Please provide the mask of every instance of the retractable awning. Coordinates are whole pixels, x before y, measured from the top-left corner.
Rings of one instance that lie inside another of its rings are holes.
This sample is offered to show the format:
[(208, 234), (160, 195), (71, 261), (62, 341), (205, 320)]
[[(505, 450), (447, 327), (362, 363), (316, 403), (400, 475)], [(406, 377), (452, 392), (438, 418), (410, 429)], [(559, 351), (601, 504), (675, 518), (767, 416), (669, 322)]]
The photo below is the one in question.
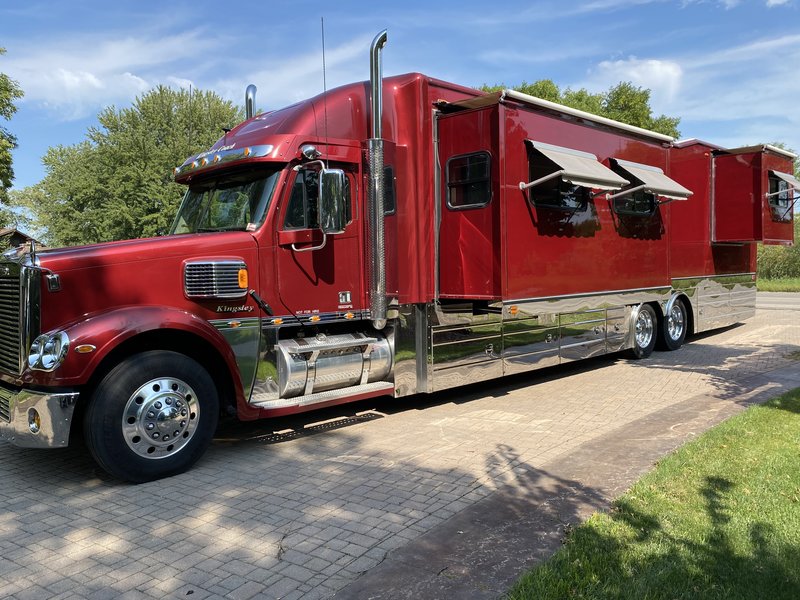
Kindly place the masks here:
[(641, 187), (647, 192), (674, 200), (685, 200), (694, 193), (664, 174), (663, 170), (654, 166), (627, 161), (619, 159), (611, 159), (613, 164), (619, 167), (635, 181), (631, 182)]
[(784, 181), (796, 190), (796, 191), (800, 192), (800, 180), (793, 176), (793, 175), (777, 171), (771, 170), (770, 173), (776, 177)]
[(555, 164), (557, 168), (551, 174), (529, 183), (521, 182), (519, 187), (524, 190), (559, 176), (563, 180), (574, 185), (593, 189), (612, 190), (618, 190), (629, 183), (628, 181), (600, 163), (595, 155), (589, 153), (535, 141), (527, 140), (533, 149)]

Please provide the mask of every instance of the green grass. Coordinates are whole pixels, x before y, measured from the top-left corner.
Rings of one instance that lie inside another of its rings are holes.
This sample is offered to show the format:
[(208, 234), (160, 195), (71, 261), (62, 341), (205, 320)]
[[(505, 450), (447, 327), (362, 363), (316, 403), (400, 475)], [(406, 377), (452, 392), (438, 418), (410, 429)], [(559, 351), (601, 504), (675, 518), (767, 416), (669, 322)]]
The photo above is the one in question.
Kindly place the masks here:
[(609, 514), (597, 514), (568, 534), (564, 547), (548, 561), (524, 576), (508, 594), (514, 600), (579, 598), (638, 599), (800, 599), (800, 388), (761, 406), (756, 406), (716, 427), (664, 459), (613, 506)]
[(759, 291), (780, 292), (800, 292), (800, 278), (793, 278), (765, 279), (757, 279), (757, 288)]

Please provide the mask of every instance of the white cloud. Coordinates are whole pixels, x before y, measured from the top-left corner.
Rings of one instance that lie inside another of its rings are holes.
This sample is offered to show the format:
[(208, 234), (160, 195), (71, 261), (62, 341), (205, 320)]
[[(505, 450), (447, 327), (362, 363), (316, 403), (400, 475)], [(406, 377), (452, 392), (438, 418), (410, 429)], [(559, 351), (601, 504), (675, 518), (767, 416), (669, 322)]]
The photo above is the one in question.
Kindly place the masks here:
[(587, 81), (575, 87), (586, 87), (593, 91), (598, 90), (604, 90), (622, 81), (629, 81), (638, 86), (647, 88), (651, 90), (651, 105), (656, 113), (663, 112), (663, 107), (671, 104), (681, 91), (683, 78), (683, 69), (679, 63), (673, 60), (641, 59), (633, 57), (623, 60), (600, 62), (590, 73)]
[(64, 120), (76, 120), (93, 114), (108, 104), (130, 102), (134, 97), (161, 82), (182, 86), (188, 80), (172, 76), (169, 72), (177, 62), (187, 59), (194, 59), (213, 48), (219, 42), (197, 30), (170, 35), (155, 37), (149, 35), (118, 38), (111, 34), (104, 37), (97, 35), (80, 38), (50, 39), (46, 44), (41, 41), (27, 47), (17, 46), (15, 53), (4, 62), (4, 70), (20, 84), (25, 93), (24, 102), (31, 102), (48, 108)]
[(789, 3), (789, 0), (766, 0), (766, 6), (769, 8), (785, 5)]
[[(265, 63), (264, 68), (236, 77), (214, 82), (210, 87), (224, 97), (238, 103), (243, 103), (245, 86), (250, 83), (255, 83), (259, 89), (257, 101), (259, 107), (272, 110), (321, 93), (323, 87), (322, 58), (321, 50), (309, 52), (301, 56), (292, 55), (270, 57)], [(365, 79), (369, 76), (367, 63), (364, 59), (367, 55), (373, 35), (360, 37), (339, 46), (326, 49), (326, 77), (328, 89), (351, 82)], [(288, 51), (292, 52), (295, 47), (290, 47)]]

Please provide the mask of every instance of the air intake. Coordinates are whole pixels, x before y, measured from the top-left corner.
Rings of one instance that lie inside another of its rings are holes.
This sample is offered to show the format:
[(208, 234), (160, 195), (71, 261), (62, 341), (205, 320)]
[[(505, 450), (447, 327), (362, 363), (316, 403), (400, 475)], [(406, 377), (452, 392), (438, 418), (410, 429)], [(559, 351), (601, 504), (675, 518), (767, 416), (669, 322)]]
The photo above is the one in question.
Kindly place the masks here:
[(243, 298), (248, 293), (246, 272), (247, 266), (243, 261), (231, 260), (189, 262), (185, 265), (184, 274), (184, 290), (187, 298), (228, 300)]

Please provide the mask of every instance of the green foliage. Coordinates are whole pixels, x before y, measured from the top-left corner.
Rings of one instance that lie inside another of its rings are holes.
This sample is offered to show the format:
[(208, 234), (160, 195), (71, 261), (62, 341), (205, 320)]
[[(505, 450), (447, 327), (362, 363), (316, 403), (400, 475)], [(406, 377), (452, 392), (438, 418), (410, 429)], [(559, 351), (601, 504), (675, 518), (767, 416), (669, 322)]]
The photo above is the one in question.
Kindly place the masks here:
[[(530, 84), (526, 82), (512, 88), (517, 91), (564, 105), (677, 138), (680, 134), (678, 127), (681, 118), (663, 115), (653, 116), (650, 104), (650, 90), (638, 87), (629, 82), (622, 82), (602, 93), (592, 93), (583, 88), (576, 90), (567, 88), (562, 91), (551, 79), (543, 79)], [(495, 92), (504, 89), (504, 85), (483, 85), (480, 89), (489, 92)]]
[(119, 110), (109, 106), (98, 115), (99, 126), (89, 129), (86, 140), (76, 145), (51, 147), (43, 159), (47, 174), (41, 183), (16, 193), (13, 199), (33, 213), (36, 227), (46, 232), (44, 241), (53, 246), (84, 244), (105, 241), (162, 235), (167, 232), (186, 188), (173, 182), (173, 171), (185, 158), (209, 147), (221, 136), (223, 127), (230, 127), (244, 118), (242, 110), (211, 92), (176, 90), (160, 86), (136, 99), (132, 107)]
[[(16, 139), (6, 128), (0, 125), (0, 226), (7, 223), (11, 220), (11, 213), (6, 208), (8, 189), (11, 185), (14, 177), (11, 152), (17, 146)], [(23, 93), (17, 82), (0, 71), (0, 116), (4, 120), (9, 120), (17, 110), (14, 101), (22, 97)], [(5, 48), (0, 47), (0, 56), (6, 53)]]
[(769, 246), (759, 245), (758, 252), (758, 278), (769, 279), (800, 278), (800, 220), (796, 215), (794, 225), (794, 233), (795, 245), (790, 247), (780, 246)]

